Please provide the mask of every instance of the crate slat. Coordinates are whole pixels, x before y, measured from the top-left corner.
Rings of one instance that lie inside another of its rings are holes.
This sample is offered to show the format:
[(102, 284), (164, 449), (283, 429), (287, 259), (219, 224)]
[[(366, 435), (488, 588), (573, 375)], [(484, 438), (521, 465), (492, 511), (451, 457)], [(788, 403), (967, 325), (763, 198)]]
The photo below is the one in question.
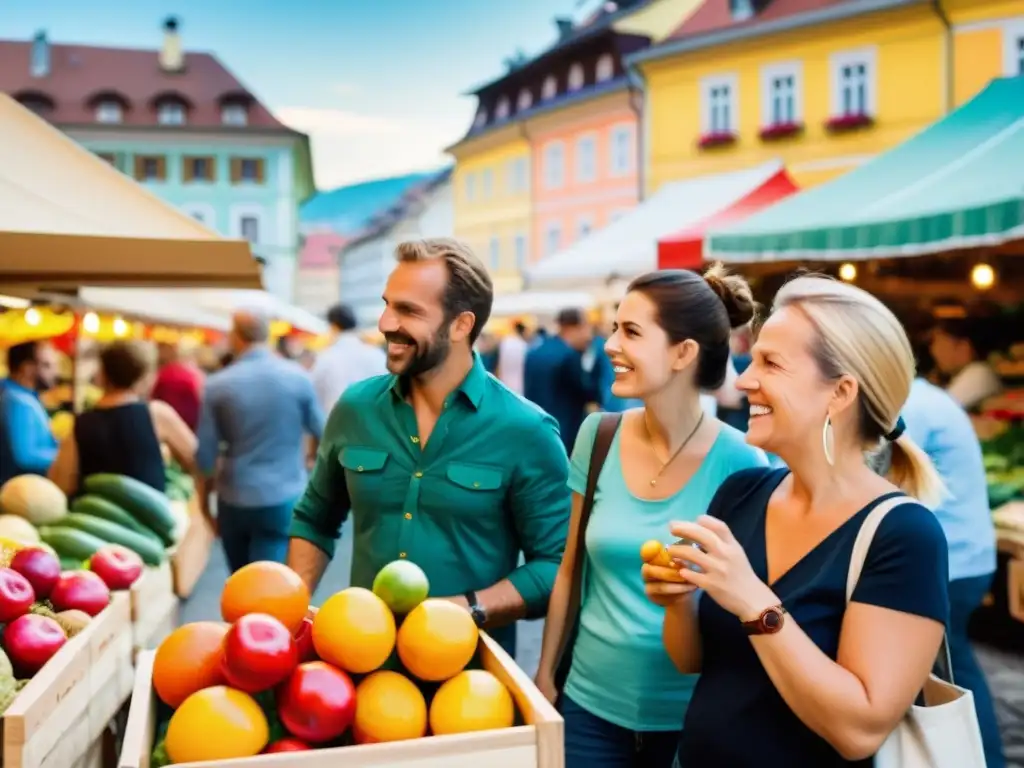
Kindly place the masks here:
[[(483, 667), (494, 674), (510, 689), (526, 725), (505, 729), (445, 736), (434, 736), (402, 742), (353, 746), (231, 760), (190, 763), (191, 768), (336, 768), (340, 765), (351, 768), (481, 768), (564, 768), (563, 719), (506, 652), (485, 633), (481, 633), (480, 658)], [(131, 706), (118, 768), (149, 768), (155, 725), (156, 702), (152, 687), (153, 651), (139, 654)]]
[(177, 626), (179, 599), (175, 593), (172, 569), (168, 561), (156, 568), (148, 568), (131, 589), (132, 620), (134, 647), (136, 651), (154, 647)]
[(199, 509), (197, 497), (193, 496), (191, 500), (187, 502), (189, 523), (182, 538), (173, 549), (169, 551), (174, 582), (174, 589), (179, 598), (185, 599), (190, 595), (207, 565), (215, 537), (210, 525)]

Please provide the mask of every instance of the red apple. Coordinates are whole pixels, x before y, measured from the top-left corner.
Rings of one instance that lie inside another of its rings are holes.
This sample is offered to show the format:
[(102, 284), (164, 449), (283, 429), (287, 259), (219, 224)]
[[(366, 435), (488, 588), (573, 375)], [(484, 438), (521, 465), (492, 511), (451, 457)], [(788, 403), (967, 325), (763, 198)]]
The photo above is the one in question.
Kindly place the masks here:
[(48, 599), (61, 573), (60, 561), (50, 552), (40, 548), (29, 548), (18, 551), (13, 558), (10, 565), (11, 569), (25, 577), (32, 586), (37, 600)]
[(312, 749), (309, 745), (295, 738), (283, 738), (268, 745), (262, 752), (262, 754), (308, 751)]
[(2, 638), (3, 646), (19, 678), (29, 678), (41, 669), (46, 663), (66, 642), (67, 638), (62, 628), (55, 620), (45, 616), (33, 614), (25, 614), (11, 621), (4, 629)]
[(297, 644), (286, 626), (274, 616), (258, 613), (250, 613), (239, 618), (228, 631), (224, 639), (224, 654), (222, 668), (229, 685), (247, 693), (257, 693), (271, 688), (286, 679), (298, 665), (298, 653)]
[(311, 616), (306, 616), (295, 635), (295, 639), (297, 644), (299, 661), (300, 663), (319, 659), (318, 655), (313, 644), (312, 633), (313, 620)]
[(61, 574), (51, 593), (50, 600), (57, 611), (72, 610), (80, 610), (91, 616), (99, 614), (110, 603), (110, 590), (99, 575), (90, 571), (66, 571)]
[(107, 587), (111, 590), (128, 590), (141, 575), (144, 569), (144, 562), (138, 554), (126, 547), (114, 544), (110, 544), (97, 551), (90, 560), (90, 569), (102, 578)]
[(13, 569), (0, 567), (0, 623), (8, 622), (27, 613), (35, 599), (35, 593), (31, 584), (25, 576)]
[(350, 677), (343, 671), (323, 661), (314, 661), (299, 665), (277, 692), (278, 714), (287, 731), (303, 741), (315, 744), (333, 740), (345, 732), (353, 723), (356, 707), (356, 691)]

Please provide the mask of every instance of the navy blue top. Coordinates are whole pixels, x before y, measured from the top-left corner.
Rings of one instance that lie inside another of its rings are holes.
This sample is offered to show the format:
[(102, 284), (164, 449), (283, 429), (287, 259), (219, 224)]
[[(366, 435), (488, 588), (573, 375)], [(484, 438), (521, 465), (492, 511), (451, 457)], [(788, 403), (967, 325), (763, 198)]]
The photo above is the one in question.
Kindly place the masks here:
[[(704, 664), (685, 719), (679, 752), (682, 767), (733, 768), (871, 766), (874, 760), (846, 761), (827, 742), (803, 724), (784, 701), (764, 669), (738, 619), (704, 593), (698, 606)], [(881, 521), (851, 600), (946, 622), (949, 614), (947, 546), (941, 527), (931, 510), (913, 502), (896, 507)], [(892, 494), (877, 499), (860, 510), (771, 585), (792, 619), (825, 654), (836, 660), (845, 605), (845, 588), (854, 541), (868, 512)], [(757, 576), (766, 581), (765, 514), (770, 496), (790, 470), (755, 468), (738, 472), (723, 482), (707, 512), (725, 521), (743, 547)]]
[(524, 371), (524, 396), (558, 421), (560, 436), (567, 453), (571, 453), (579, 430), (586, 416), (586, 406), (591, 402), (596, 402), (599, 398), (594, 374), (583, 369), (581, 353), (571, 347), (560, 336), (552, 336), (527, 353)]

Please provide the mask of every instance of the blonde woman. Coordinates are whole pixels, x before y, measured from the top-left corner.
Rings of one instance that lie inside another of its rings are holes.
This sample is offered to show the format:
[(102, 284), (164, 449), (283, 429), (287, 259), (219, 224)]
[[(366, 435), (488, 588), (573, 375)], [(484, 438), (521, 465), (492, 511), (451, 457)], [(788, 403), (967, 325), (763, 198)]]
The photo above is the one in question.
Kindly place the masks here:
[[(702, 547), (674, 546), (669, 553), (685, 566), (680, 570), (643, 566), (649, 597), (666, 608), (663, 635), (664, 646), (680, 671), (701, 674), (688, 710), (677, 757), (679, 766), (707, 768), (871, 766), (876, 751), (917, 697), (938, 654), (948, 614), (946, 542), (936, 516), (918, 502), (901, 504), (885, 517), (876, 533), (850, 604), (844, 596), (853, 543), (869, 511), (900, 492), (930, 503), (939, 497), (942, 486), (929, 460), (905, 433), (900, 414), (915, 374), (912, 351), (901, 324), (882, 303), (857, 287), (819, 277), (801, 277), (784, 285), (754, 347), (752, 363), (736, 383), (752, 405), (747, 442), (782, 457), (787, 469), (741, 471), (724, 483), (702, 519), (672, 524), (673, 535), (689, 538)], [(891, 482), (872, 471), (864, 456), (887, 441), (892, 444)]]

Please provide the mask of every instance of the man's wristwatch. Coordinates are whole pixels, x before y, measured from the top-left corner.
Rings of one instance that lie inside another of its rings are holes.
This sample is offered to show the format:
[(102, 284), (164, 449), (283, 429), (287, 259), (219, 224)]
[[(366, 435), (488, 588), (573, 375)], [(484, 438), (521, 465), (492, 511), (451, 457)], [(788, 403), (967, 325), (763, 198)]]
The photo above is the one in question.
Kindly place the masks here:
[(784, 624), (784, 617), (787, 612), (784, 606), (780, 604), (764, 609), (757, 618), (746, 622), (742, 622), (743, 627), (748, 635), (774, 634), (780, 631)]
[(487, 619), (487, 615), (483, 606), (479, 604), (475, 590), (469, 590), (464, 595), (469, 607), (470, 613), (477, 627), (482, 628), (485, 624)]

